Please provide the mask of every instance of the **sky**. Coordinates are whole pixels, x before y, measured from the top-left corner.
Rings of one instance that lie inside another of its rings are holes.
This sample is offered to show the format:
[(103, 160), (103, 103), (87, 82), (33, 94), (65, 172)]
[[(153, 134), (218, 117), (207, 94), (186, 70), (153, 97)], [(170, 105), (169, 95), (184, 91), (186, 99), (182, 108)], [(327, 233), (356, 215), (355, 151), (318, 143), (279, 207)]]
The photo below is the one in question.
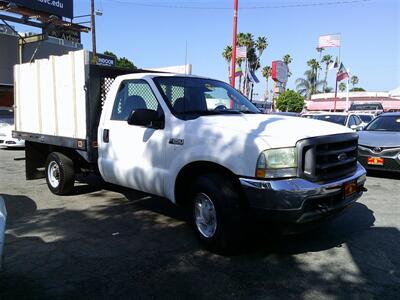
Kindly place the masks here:
[[(290, 54), (293, 60), (289, 67), (293, 74), (289, 79), (288, 88), (295, 89), (295, 80), (303, 75), (307, 68), (307, 60), (320, 57), (316, 50), (320, 34), (340, 33), (342, 46), (340, 52), (342, 62), (351, 74), (359, 77), (359, 86), (369, 91), (387, 91), (400, 86), (400, 0), (278, 0), (250, 1), (239, 0), (238, 32), (250, 32), (256, 37), (265, 35), (269, 44), (261, 59), (261, 66), (271, 65), (272, 60), (279, 60), (286, 54)], [(223, 47), (232, 44), (233, 0), (95, 0), (96, 7), (102, 11), (103, 15), (96, 18), (97, 46), (98, 52), (111, 51), (120, 56), (124, 56), (133, 61), (135, 65), (141, 68), (160, 67), (185, 64), (187, 43), (187, 62), (193, 65), (193, 73), (226, 81), (228, 80), (228, 67), (222, 56)], [(90, 10), (90, 0), (74, 0), (74, 16), (88, 14)], [(261, 81), (254, 90), (261, 96), (265, 90), (265, 81), (258, 70), (257, 75)], [(82, 33), (82, 41), (86, 50), (91, 48), (91, 35)], [(330, 48), (322, 53), (336, 56), (340, 53), (338, 49)], [(334, 70), (329, 73), (329, 86), (335, 87)]]

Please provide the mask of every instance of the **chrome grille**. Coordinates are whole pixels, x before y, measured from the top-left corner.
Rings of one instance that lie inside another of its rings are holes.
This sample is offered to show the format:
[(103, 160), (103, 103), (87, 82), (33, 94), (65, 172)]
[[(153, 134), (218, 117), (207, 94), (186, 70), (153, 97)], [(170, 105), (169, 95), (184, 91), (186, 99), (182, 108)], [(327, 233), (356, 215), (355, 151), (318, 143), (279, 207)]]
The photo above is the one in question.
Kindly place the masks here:
[(349, 134), (344, 134), (316, 137), (299, 141), (297, 145), (299, 158), (299, 175), (301, 177), (314, 182), (321, 182), (350, 176), (357, 170), (357, 151), (358, 135), (355, 133), (347, 133)]

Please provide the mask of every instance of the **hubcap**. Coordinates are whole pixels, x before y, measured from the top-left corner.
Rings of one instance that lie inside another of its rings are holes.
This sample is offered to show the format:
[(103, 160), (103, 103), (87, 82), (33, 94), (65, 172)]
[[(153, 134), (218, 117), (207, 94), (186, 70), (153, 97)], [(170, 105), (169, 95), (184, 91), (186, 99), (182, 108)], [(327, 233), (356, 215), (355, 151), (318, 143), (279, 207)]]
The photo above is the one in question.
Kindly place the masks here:
[(54, 188), (57, 188), (59, 184), (60, 180), (60, 170), (58, 165), (55, 161), (51, 161), (48, 168), (48, 177), (50, 185)]
[(209, 197), (206, 194), (202, 193), (197, 195), (194, 201), (194, 205), (195, 221), (197, 228), (202, 235), (207, 238), (212, 237), (215, 233), (217, 226), (217, 222), (215, 206)]

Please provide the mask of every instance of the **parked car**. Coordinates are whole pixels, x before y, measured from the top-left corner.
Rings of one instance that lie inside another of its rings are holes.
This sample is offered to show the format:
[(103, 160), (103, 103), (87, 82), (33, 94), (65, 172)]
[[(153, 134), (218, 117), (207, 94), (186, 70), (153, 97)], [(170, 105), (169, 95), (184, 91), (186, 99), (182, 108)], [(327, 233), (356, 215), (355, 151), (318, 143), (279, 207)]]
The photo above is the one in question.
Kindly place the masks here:
[(372, 121), (376, 116), (376, 114), (368, 113), (356, 113), (356, 114), (362, 121), (365, 125), (366, 125)]
[(338, 124), (345, 126), (352, 129), (353, 130), (362, 130), (364, 126), (364, 125), (360, 117), (356, 114), (352, 113), (339, 112), (337, 113), (325, 112), (323, 113), (320, 112), (316, 113), (307, 113), (302, 115), (302, 117), (312, 119), (320, 120)]
[(25, 146), (25, 142), (23, 139), (17, 138), (13, 138), (12, 136), (12, 132), (15, 128), (14, 123), (14, 113), (12, 108), (8, 107), (0, 107), (0, 147), (12, 148), (13, 147), (21, 147), (21, 148)]
[(348, 111), (354, 113), (363, 113), (361, 112), (368, 113), (372, 113), (377, 115), (383, 112), (384, 110), (382, 103), (376, 102), (368, 102), (366, 103), (352, 103)]
[(359, 147), (358, 145), (359, 160), (366, 169), (391, 171), (396, 172), (400, 172), (400, 113), (384, 113), (379, 116), (370, 123), (367, 126), (364, 130), (359, 132)]

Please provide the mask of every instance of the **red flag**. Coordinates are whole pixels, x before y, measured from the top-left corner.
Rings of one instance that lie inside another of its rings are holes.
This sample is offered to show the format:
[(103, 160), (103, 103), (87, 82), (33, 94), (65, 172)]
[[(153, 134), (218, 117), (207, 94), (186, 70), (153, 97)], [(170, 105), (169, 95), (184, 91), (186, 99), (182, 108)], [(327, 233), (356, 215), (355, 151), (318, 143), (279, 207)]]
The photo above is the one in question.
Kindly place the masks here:
[(337, 81), (341, 81), (349, 77), (348, 73), (346, 69), (342, 63), (341, 62), (340, 67), (337, 73)]

